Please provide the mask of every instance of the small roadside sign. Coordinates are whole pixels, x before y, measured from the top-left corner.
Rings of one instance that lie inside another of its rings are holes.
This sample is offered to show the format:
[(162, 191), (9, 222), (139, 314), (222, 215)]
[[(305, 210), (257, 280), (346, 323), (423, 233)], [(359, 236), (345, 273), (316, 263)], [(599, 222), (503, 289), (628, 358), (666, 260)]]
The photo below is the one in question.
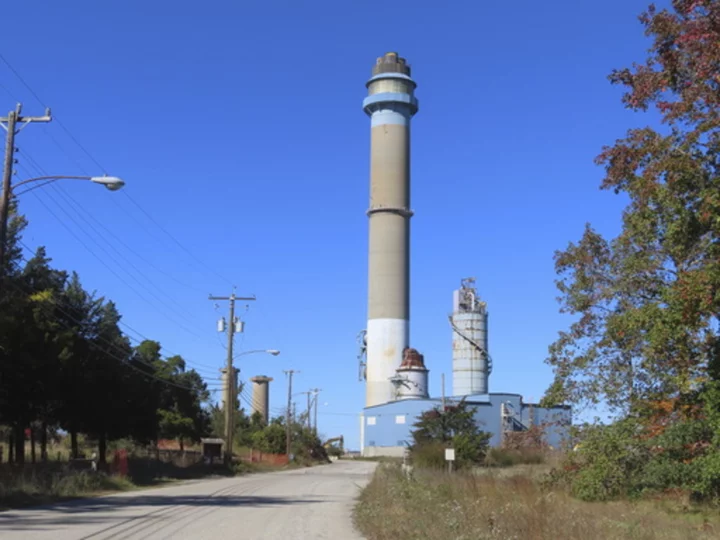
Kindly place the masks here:
[(447, 448), (446, 450), (445, 448), (445, 460), (448, 461), (454, 461), (455, 459), (455, 449), (451, 448)]

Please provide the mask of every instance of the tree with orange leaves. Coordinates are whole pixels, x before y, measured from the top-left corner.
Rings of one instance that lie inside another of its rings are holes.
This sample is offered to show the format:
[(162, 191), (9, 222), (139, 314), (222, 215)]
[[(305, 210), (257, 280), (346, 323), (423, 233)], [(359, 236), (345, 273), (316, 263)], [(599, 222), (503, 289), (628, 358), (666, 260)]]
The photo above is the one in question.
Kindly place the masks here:
[(623, 229), (616, 238), (606, 239), (589, 225), (581, 239), (555, 255), (562, 311), (578, 317), (550, 348), (548, 361), (556, 376), (544, 399), (546, 404), (565, 401), (578, 405), (604, 403), (618, 414), (647, 412), (647, 405), (663, 400), (682, 402), (697, 395), (708, 381), (720, 380), (720, 0), (673, 0), (671, 9), (657, 10), (653, 5), (639, 17), (652, 44), (646, 62), (612, 72), (610, 82), (624, 86), (623, 104), (634, 111), (656, 110), (661, 115), (662, 125), (629, 129), (625, 137), (603, 149), (596, 162), (606, 168), (601, 188), (623, 194), (630, 200), (622, 215)]

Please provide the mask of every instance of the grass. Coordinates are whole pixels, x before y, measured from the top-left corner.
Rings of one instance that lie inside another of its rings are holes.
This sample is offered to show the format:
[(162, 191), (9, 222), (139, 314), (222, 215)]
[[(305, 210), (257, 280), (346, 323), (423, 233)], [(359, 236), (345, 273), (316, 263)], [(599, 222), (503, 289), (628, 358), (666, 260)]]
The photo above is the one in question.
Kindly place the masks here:
[(104, 492), (129, 490), (137, 487), (130, 479), (86, 472), (70, 471), (64, 471), (54, 467), (16, 469), (6, 468), (0, 472), (0, 510), (43, 504), (83, 497)]
[(259, 472), (270, 469), (257, 467), (253, 464), (235, 464), (231, 470), (223, 465), (206, 466), (201, 463), (183, 466), (146, 458), (129, 458), (129, 475), (124, 477), (86, 471), (75, 471), (68, 469), (64, 463), (52, 463), (28, 465), (22, 468), (5, 465), (0, 468), (0, 510), (44, 504), (118, 491), (125, 491), (162, 485), (176, 481)]
[(131, 490), (159, 486), (178, 481), (215, 477), (225, 477), (253, 473), (260, 473), (299, 468), (303, 464), (292, 464), (281, 466), (258, 463), (235, 462), (231, 468), (218, 464), (210, 466), (200, 463), (167, 462), (144, 457), (129, 457), (129, 473), (127, 477), (123, 477), (85, 471), (74, 471), (69, 469), (66, 463), (54, 462), (33, 465), (27, 464), (21, 468), (5, 464), (0, 467), (0, 511), (12, 508), (24, 507), (98, 495), (110, 492)]
[(437, 471), (415, 471), (411, 478), (405, 477), (396, 465), (380, 465), (370, 483), (363, 492), (355, 511), (356, 525), (369, 540), (436, 540), (482, 540), (487, 539), (510, 540), (514, 539), (531, 540), (599, 540), (628, 539), (641, 540), (708, 539), (720, 537), (720, 517), (706, 510), (682, 511), (669, 500), (663, 503), (639, 502), (585, 503), (572, 498), (561, 491), (543, 490), (540, 483), (529, 474), (528, 465), (512, 474), (515, 467), (504, 469), (487, 468), (471, 472), (459, 472), (451, 475)]

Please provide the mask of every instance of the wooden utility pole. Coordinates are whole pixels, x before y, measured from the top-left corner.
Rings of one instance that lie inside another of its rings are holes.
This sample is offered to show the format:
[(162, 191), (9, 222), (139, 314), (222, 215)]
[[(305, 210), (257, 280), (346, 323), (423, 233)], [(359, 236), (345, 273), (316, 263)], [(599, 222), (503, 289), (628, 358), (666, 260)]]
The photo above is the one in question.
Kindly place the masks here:
[(286, 454), (290, 457), (291, 437), (291, 430), (292, 408), (292, 381), (294, 373), (300, 373), (296, 370), (283, 370), (288, 377), (288, 396), (287, 407), (286, 430)]
[(10, 111), (7, 117), (0, 117), (0, 124), (6, 131), (6, 142), (3, 175), (2, 186), (2, 196), (0, 200), (0, 273), (4, 269), (6, 241), (7, 237), (9, 206), (11, 198), (11, 181), (13, 173), (13, 165), (15, 164), (14, 153), (16, 152), (15, 143), (15, 136), (18, 133), (31, 122), (39, 122), (46, 123), (51, 121), (51, 114), (50, 109), (46, 109), (45, 116), (35, 117), (21, 116), (22, 105), (18, 103), (15, 111)]
[(318, 403), (318, 396), (321, 389), (316, 388), (311, 390), (313, 392), (314, 398), (314, 432), (317, 437), (317, 425)]
[(312, 391), (305, 391), (307, 392), (302, 392), (300, 393), (307, 396), (307, 425), (309, 431), (312, 427), (311, 420), (312, 402), (311, 399), (312, 395)]
[(232, 464), (234, 433), (234, 420), (233, 416), (237, 395), (235, 375), (235, 371), (233, 365), (233, 351), (234, 335), (237, 331), (241, 331), (235, 317), (235, 300), (255, 301), (256, 297), (236, 297), (234, 292), (228, 297), (219, 297), (210, 295), (209, 300), (225, 300), (229, 301), (229, 317), (227, 327), (228, 340), (227, 353), (226, 376), (225, 401), (225, 451), (224, 458), (226, 465)]

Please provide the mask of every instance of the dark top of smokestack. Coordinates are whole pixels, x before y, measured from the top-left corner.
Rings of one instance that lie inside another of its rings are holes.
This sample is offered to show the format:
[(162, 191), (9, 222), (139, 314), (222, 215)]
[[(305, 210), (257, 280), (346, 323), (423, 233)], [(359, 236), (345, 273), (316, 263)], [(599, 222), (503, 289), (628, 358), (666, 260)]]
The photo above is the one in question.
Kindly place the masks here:
[(405, 58), (399, 57), (398, 52), (388, 52), (382, 57), (378, 58), (375, 65), (372, 70), (372, 76), (384, 73), (401, 73), (410, 76), (411, 72), (410, 66), (406, 62)]

